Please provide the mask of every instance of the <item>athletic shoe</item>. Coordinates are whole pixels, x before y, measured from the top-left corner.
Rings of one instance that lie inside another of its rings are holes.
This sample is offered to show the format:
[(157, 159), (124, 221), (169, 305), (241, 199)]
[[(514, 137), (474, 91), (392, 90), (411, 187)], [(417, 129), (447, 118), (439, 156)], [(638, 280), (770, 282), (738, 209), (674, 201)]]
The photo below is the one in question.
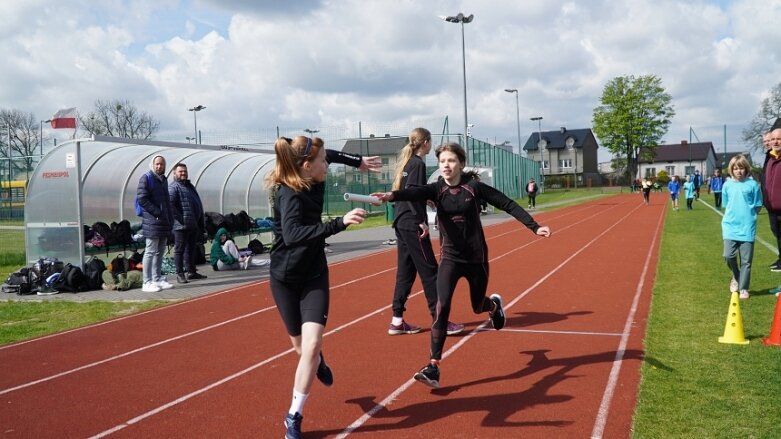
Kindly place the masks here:
[(183, 273), (178, 273), (177, 276), (177, 282), (183, 284), (188, 283), (188, 280), (185, 274)]
[(203, 275), (197, 272), (187, 273), (187, 279), (190, 280), (194, 280), (205, 279), (208, 277), (205, 275)]
[(421, 332), (421, 327), (409, 324), (405, 321), (402, 320), (402, 323), (399, 325), (395, 325), (391, 324), (388, 330), (388, 334), (392, 335), (413, 334)]
[(781, 272), (781, 263), (780, 263), (771, 267), (770, 266), (770, 271), (773, 272)]
[(746, 290), (741, 290), (739, 296), (740, 299), (749, 299), (750, 295), (748, 291)]
[(157, 282), (158, 287), (161, 289), (169, 289), (174, 287), (174, 285), (168, 282), (166, 282), (168, 281), (164, 279), (162, 280)]
[(729, 288), (731, 293), (738, 292), (739, 288), (739, 287), (738, 283), (736, 279), (732, 278), (730, 282)]
[(154, 282), (146, 282), (142, 287), (142, 291), (145, 292), (149, 292), (153, 293), (158, 292), (162, 289)]
[(772, 268), (781, 265), (781, 259), (776, 260), (776, 261), (769, 265), (769, 268)]
[(494, 312), (489, 312), (493, 327), (497, 330), (501, 330), (504, 326), (506, 321), (505, 314), (503, 309), (501, 296), (497, 294), (491, 294), (490, 299), (496, 306)]
[(439, 388), (440, 386), (439, 382), (440, 376), (440, 372), (438, 366), (430, 363), (423, 368), (413, 376), (414, 379), (430, 387), (435, 388)]
[(303, 417), (298, 413), (294, 414), (288, 414), (285, 418), (284, 422), (286, 427), (285, 439), (301, 439), (301, 425)]
[(321, 383), (328, 387), (334, 384), (333, 374), (330, 368), (326, 363), (323, 356), (322, 351), (320, 354), (320, 362), (317, 368), (316, 376)]
[(464, 325), (458, 323), (448, 322), (447, 327), (447, 335), (456, 335), (460, 333), (464, 330)]

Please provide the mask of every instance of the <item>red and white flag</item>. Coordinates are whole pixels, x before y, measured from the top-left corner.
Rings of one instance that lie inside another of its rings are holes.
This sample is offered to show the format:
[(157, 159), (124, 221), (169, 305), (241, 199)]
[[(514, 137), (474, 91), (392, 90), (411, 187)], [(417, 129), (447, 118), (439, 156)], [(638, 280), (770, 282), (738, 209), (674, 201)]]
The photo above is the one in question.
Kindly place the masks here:
[(61, 109), (54, 114), (51, 119), (51, 126), (53, 129), (68, 128), (76, 128), (77, 118), (76, 107), (73, 108)]

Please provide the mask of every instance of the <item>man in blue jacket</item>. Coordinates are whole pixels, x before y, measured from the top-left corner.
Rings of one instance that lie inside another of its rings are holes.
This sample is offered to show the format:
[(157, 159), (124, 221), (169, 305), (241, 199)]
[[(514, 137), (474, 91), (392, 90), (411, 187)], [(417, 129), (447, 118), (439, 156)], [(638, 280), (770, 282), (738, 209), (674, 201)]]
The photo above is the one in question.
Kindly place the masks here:
[(173, 169), (174, 180), (168, 187), (173, 216), (174, 252), (174, 262), (176, 270), (178, 283), (188, 283), (189, 280), (202, 279), (206, 278), (206, 276), (196, 272), (196, 246), (202, 245), (205, 228), (205, 222), (203, 206), (196, 189), (188, 178), (187, 166), (180, 162), (175, 165)]
[(163, 254), (166, 249), (167, 240), (172, 231), (172, 211), (169, 196), (167, 179), (165, 174), (166, 164), (165, 158), (160, 155), (155, 155), (150, 163), (150, 169), (140, 179), (138, 184), (137, 195), (138, 202), (142, 209), (142, 234), (145, 238), (145, 249), (143, 259), (143, 283), (142, 292), (155, 292), (173, 287), (162, 274), (162, 268)]

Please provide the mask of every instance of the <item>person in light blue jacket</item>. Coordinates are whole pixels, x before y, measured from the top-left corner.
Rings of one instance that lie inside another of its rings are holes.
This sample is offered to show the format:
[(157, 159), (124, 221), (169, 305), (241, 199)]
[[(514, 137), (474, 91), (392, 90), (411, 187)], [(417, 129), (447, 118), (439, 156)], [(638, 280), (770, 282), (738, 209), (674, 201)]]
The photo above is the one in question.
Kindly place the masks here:
[(731, 294), (738, 291), (740, 299), (748, 299), (752, 263), (757, 220), (757, 216), (763, 205), (761, 191), (757, 182), (749, 177), (751, 172), (748, 160), (743, 155), (737, 155), (730, 160), (728, 170), (731, 178), (726, 181), (722, 189), (722, 195), (725, 208), (725, 212), (722, 221), (722, 234), (724, 242), (724, 255), (726, 263), (732, 274), (730, 285)]
[(714, 201), (716, 209), (721, 210), (722, 204), (722, 189), (725, 181), (725, 177), (721, 173), (721, 169), (717, 168), (714, 171), (714, 175), (710, 178), (708, 186), (708, 192), (713, 193), (714, 197)]

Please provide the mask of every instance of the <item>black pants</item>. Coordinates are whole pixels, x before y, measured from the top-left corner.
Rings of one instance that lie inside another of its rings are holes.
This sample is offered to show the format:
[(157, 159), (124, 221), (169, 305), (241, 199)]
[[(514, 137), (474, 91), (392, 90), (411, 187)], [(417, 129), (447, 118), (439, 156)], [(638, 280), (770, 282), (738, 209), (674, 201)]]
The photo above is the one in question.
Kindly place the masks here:
[(779, 258), (781, 260), (781, 211), (774, 211), (768, 210), (768, 214), (770, 225), (771, 230), (776, 239)]
[(687, 198), (686, 201), (687, 206), (687, 210), (693, 210), (693, 204), (694, 198)]
[(491, 301), (485, 296), (488, 280), (488, 264), (472, 263), (460, 263), (448, 260), (442, 260), (439, 267), (437, 278), (438, 308), (436, 318), (432, 326), (431, 337), (431, 359), (440, 360), (447, 335), (447, 328), (453, 295), (458, 281), (461, 277), (466, 278), (469, 285), (471, 305), (474, 313), (477, 314), (490, 311), (492, 307)]
[(177, 274), (186, 272), (191, 273), (196, 273), (195, 257), (196, 255), (195, 246), (200, 243), (201, 233), (199, 228), (192, 229), (174, 230), (174, 236), (175, 240), (174, 249), (174, 262)]
[(416, 275), (420, 276), (432, 321), (436, 313), (437, 295), (436, 282), (438, 265), (432, 247), (431, 241), (429, 237), (421, 239), (416, 231), (401, 230), (397, 228), (395, 231), (397, 239), (397, 272), (392, 307), (394, 317), (403, 317), (406, 302), (410, 294)]
[(719, 209), (721, 208), (722, 204), (722, 193), (720, 192), (713, 192), (714, 196), (714, 203), (716, 208)]
[(532, 207), (536, 207), (536, 194), (528, 194), (529, 198), (529, 205)]

